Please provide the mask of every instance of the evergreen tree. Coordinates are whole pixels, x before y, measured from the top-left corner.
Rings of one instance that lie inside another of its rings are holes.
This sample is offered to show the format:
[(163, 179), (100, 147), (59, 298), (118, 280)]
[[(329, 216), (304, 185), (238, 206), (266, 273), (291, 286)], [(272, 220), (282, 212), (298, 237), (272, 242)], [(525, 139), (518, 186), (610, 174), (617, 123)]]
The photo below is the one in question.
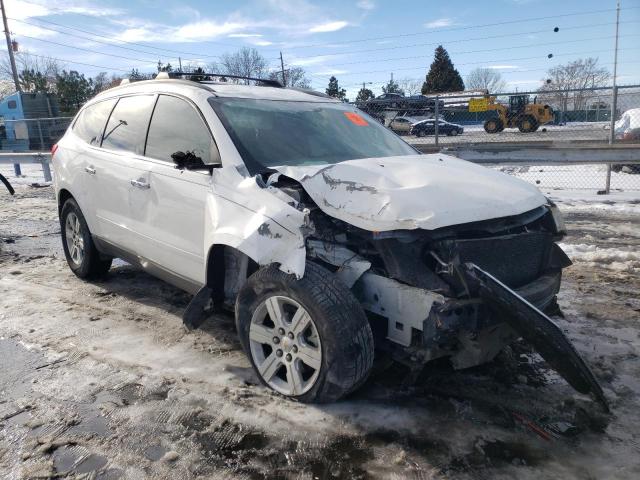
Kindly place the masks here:
[(94, 93), (93, 81), (91, 78), (87, 79), (84, 75), (76, 71), (68, 71), (64, 70), (57, 76), (56, 83), (56, 91), (61, 111), (68, 115), (75, 114), (79, 109)]
[(459, 73), (454, 67), (447, 52), (442, 46), (438, 46), (435, 51), (435, 55), (434, 60), (427, 75), (422, 87), (422, 94), (460, 91), (464, 90), (464, 83)]
[(370, 99), (374, 98), (375, 96), (371, 90), (366, 88), (363, 88), (359, 90), (359, 91), (356, 98), (356, 102), (365, 102)]
[(383, 86), (382, 89), (383, 93), (397, 93), (403, 95), (404, 95), (404, 92), (400, 87), (398, 83), (392, 79), (391, 78), (387, 85)]
[(326, 90), (326, 94), (332, 97), (337, 98), (341, 100), (344, 100), (346, 96), (346, 90), (339, 87), (338, 81), (335, 76), (331, 76), (329, 80), (328, 86)]

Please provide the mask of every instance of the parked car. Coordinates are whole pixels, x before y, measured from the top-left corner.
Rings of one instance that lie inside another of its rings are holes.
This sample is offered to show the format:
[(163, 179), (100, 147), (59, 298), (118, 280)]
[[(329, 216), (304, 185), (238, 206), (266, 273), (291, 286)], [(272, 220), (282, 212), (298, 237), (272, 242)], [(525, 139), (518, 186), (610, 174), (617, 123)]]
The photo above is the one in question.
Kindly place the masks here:
[(198, 328), (213, 307), (233, 310), (239, 339), (260, 381), (280, 394), (306, 402), (332, 402), (361, 386), (371, 370), (376, 350), (416, 368), (435, 358), (448, 357), (455, 368), (465, 368), (491, 360), (512, 340), (522, 335), (581, 393), (591, 392), (606, 405), (602, 392), (592, 373), (558, 327), (540, 310), (554, 306), (563, 268), (571, 263), (556, 242), (565, 231), (559, 210), (532, 185), (514, 177), (443, 154), (422, 155), (375, 120), (354, 107), (316, 92), (267, 86), (238, 85), (165, 79), (136, 82), (106, 90), (85, 104), (51, 154), (64, 253), (72, 273), (87, 280), (106, 275), (116, 256), (195, 295), (182, 316), (188, 328)]
[[(435, 119), (428, 119), (414, 124), (410, 131), (411, 134), (420, 137), (428, 135), (435, 135)], [(438, 120), (438, 134), (441, 135), (455, 136), (464, 133), (464, 128), (460, 125), (448, 122), (443, 120)]]
[(404, 103), (404, 95), (397, 93), (384, 93), (375, 98), (370, 99), (366, 102), (367, 110), (371, 110), (375, 109), (378, 110), (386, 108), (397, 108), (401, 107)]
[(408, 117), (400, 116), (392, 119), (392, 120), (389, 124), (389, 128), (395, 132), (399, 134), (408, 134), (413, 126), (418, 120)]

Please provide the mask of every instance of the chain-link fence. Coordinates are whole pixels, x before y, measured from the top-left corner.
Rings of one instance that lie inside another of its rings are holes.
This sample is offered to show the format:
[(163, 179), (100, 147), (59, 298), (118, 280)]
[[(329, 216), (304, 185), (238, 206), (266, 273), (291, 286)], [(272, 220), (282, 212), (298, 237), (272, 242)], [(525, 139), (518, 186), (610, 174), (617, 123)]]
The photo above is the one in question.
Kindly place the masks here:
[(499, 164), (484, 164), (486, 166), (517, 177), (533, 184), (544, 191), (565, 190), (587, 191), (605, 193), (608, 185), (610, 192), (640, 192), (640, 162), (613, 165), (609, 178), (608, 169), (609, 165), (601, 162), (596, 162), (584, 164), (569, 164), (560, 162), (540, 165), (525, 165), (506, 162)]
[(54, 118), (41, 118), (16, 120), (0, 119), (0, 151), (11, 152), (49, 151), (54, 144), (63, 136), (73, 117), (56, 117)]
[(503, 93), (488, 95), (479, 92), (432, 95), (416, 95), (408, 97), (395, 94), (387, 94), (355, 105), (400, 135), (406, 135), (409, 143), (423, 145), (444, 146), (448, 145), (497, 143), (520, 144), (569, 142), (587, 142), (600, 143), (615, 142), (640, 143), (640, 86), (611, 87)]

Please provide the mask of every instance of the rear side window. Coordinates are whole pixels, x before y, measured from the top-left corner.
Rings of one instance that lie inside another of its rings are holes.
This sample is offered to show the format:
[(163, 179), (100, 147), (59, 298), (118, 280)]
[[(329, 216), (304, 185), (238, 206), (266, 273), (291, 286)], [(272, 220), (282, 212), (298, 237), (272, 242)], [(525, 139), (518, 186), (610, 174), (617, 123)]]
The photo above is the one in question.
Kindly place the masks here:
[(147, 141), (145, 156), (169, 162), (173, 162), (171, 155), (177, 152), (190, 152), (202, 159), (204, 163), (210, 164), (214, 157), (212, 153), (216, 148), (209, 130), (198, 112), (184, 100), (172, 96), (160, 95), (152, 116)]
[(115, 103), (116, 99), (110, 99), (89, 106), (83, 109), (73, 127), (73, 130), (76, 135), (88, 144), (99, 146), (101, 142), (103, 133), (107, 119)]
[(102, 143), (102, 147), (107, 149), (128, 151), (137, 154), (142, 155), (144, 152), (145, 139), (155, 99), (154, 95), (141, 95), (137, 96), (123, 97), (119, 99), (110, 117), (105, 130)]

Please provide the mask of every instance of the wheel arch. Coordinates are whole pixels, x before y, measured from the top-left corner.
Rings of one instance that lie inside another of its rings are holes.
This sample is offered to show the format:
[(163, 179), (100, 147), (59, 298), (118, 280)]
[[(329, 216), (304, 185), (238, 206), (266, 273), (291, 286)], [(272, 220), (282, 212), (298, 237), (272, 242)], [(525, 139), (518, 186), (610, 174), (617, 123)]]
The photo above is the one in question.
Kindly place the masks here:
[(64, 188), (62, 188), (58, 193), (58, 214), (60, 214), (63, 206), (68, 199), (74, 199), (75, 201), (75, 198), (71, 193), (70, 191)]
[(210, 246), (208, 250), (206, 259), (205, 284), (212, 289), (214, 301), (223, 301), (228, 297), (233, 295), (234, 297), (250, 275), (257, 271), (260, 266), (257, 261), (239, 249), (227, 244), (217, 243)]

